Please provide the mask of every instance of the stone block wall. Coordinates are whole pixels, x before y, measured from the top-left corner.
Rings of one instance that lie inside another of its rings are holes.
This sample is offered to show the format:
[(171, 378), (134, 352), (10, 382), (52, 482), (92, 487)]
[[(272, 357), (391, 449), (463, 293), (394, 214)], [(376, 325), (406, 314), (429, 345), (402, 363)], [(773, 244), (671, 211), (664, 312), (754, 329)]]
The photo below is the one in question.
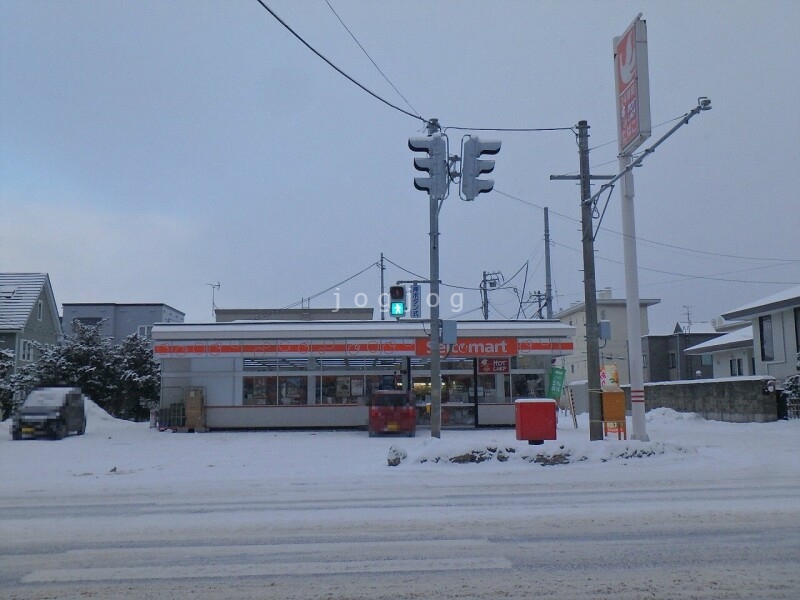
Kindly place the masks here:
[[(767, 377), (737, 377), (733, 378), (653, 383), (645, 384), (646, 411), (661, 407), (670, 408), (679, 412), (691, 412), (696, 413), (706, 419), (734, 422), (768, 422), (777, 420), (777, 397), (775, 392), (765, 393), (766, 384), (773, 378)], [(630, 409), (630, 389), (626, 386), (626, 398)]]

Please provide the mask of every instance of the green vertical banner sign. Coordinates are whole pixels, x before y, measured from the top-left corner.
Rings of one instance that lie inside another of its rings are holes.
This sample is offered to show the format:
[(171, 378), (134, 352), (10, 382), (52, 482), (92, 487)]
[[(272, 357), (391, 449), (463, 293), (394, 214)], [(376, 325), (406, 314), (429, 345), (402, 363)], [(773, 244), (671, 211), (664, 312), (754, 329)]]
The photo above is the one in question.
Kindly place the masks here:
[(549, 377), (549, 384), (547, 397), (556, 400), (560, 399), (565, 378), (566, 370), (563, 368), (555, 367), (551, 367)]

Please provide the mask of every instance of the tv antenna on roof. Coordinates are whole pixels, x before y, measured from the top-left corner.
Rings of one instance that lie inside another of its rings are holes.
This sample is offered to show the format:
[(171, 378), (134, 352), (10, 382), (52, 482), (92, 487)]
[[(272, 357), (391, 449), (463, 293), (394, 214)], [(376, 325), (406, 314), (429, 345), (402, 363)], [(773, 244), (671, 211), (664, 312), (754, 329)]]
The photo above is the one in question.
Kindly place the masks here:
[(212, 283), (207, 283), (205, 284), (211, 287), (212, 295), (212, 317), (215, 317), (215, 312), (217, 307), (215, 303), (215, 291), (219, 289), (220, 285), (219, 280), (216, 284)]

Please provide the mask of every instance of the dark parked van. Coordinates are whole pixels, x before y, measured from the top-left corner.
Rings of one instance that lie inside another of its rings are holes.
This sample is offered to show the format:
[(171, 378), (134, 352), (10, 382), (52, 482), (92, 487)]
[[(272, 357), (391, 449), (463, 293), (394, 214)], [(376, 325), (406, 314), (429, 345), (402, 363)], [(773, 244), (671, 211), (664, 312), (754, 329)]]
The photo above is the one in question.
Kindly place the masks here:
[(30, 393), (13, 417), (11, 429), (12, 439), (18, 440), (25, 436), (34, 436), (44, 435), (54, 439), (64, 439), (71, 431), (81, 435), (85, 432), (86, 420), (84, 405), (84, 398), (79, 388), (53, 387), (35, 389)]

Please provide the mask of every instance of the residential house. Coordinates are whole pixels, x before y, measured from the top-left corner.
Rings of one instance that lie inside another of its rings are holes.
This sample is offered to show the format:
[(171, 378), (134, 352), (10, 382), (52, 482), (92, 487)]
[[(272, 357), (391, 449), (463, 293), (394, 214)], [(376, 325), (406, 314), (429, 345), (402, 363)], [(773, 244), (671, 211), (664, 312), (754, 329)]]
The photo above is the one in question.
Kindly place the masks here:
[(713, 367), (710, 355), (702, 354), (695, 355), (686, 353), (687, 348), (719, 337), (723, 334), (716, 331), (711, 324), (700, 322), (685, 327), (678, 323), (670, 334), (652, 334), (643, 336), (642, 347), (644, 358), (643, 378), (645, 382), (655, 382), (713, 378)]
[(782, 379), (798, 373), (798, 352), (800, 352), (800, 286), (795, 286), (784, 291), (758, 300), (722, 314), (725, 319), (749, 320), (752, 324), (754, 375), (769, 375)]
[(719, 378), (755, 375), (755, 368), (753, 344), (753, 330), (751, 325), (746, 325), (738, 329), (685, 349), (687, 355), (698, 357), (704, 362), (712, 365), (712, 378)]
[(120, 343), (131, 334), (137, 334), (150, 339), (152, 327), (155, 323), (183, 323), (185, 314), (165, 304), (128, 304), (106, 303), (70, 303), (63, 305), (63, 327), (65, 335), (70, 335), (73, 321), (77, 320), (83, 324), (93, 326), (101, 323), (100, 333), (105, 337), (113, 339), (116, 343)]
[[(600, 340), (600, 360), (601, 366), (614, 363), (617, 367), (620, 384), (625, 385), (630, 383), (628, 355), (627, 303), (625, 299), (614, 299), (610, 287), (597, 292), (597, 312), (599, 321), (608, 321), (610, 326), (610, 339)], [(565, 383), (588, 380), (586, 329), (586, 313), (585, 302), (578, 302), (554, 315), (560, 322), (576, 327), (576, 333), (573, 353), (562, 358), (566, 372)], [(647, 335), (649, 328), (647, 309), (661, 301), (657, 299), (640, 299), (640, 325), (642, 335)]]
[(15, 371), (26, 364), (38, 359), (34, 341), (46, 346), (58, 344), (63, 338), (55, 300), (48, 273), (1, 273), (0, 278), (0, 348), (11, 350), (15, 356), (14, 367)]

